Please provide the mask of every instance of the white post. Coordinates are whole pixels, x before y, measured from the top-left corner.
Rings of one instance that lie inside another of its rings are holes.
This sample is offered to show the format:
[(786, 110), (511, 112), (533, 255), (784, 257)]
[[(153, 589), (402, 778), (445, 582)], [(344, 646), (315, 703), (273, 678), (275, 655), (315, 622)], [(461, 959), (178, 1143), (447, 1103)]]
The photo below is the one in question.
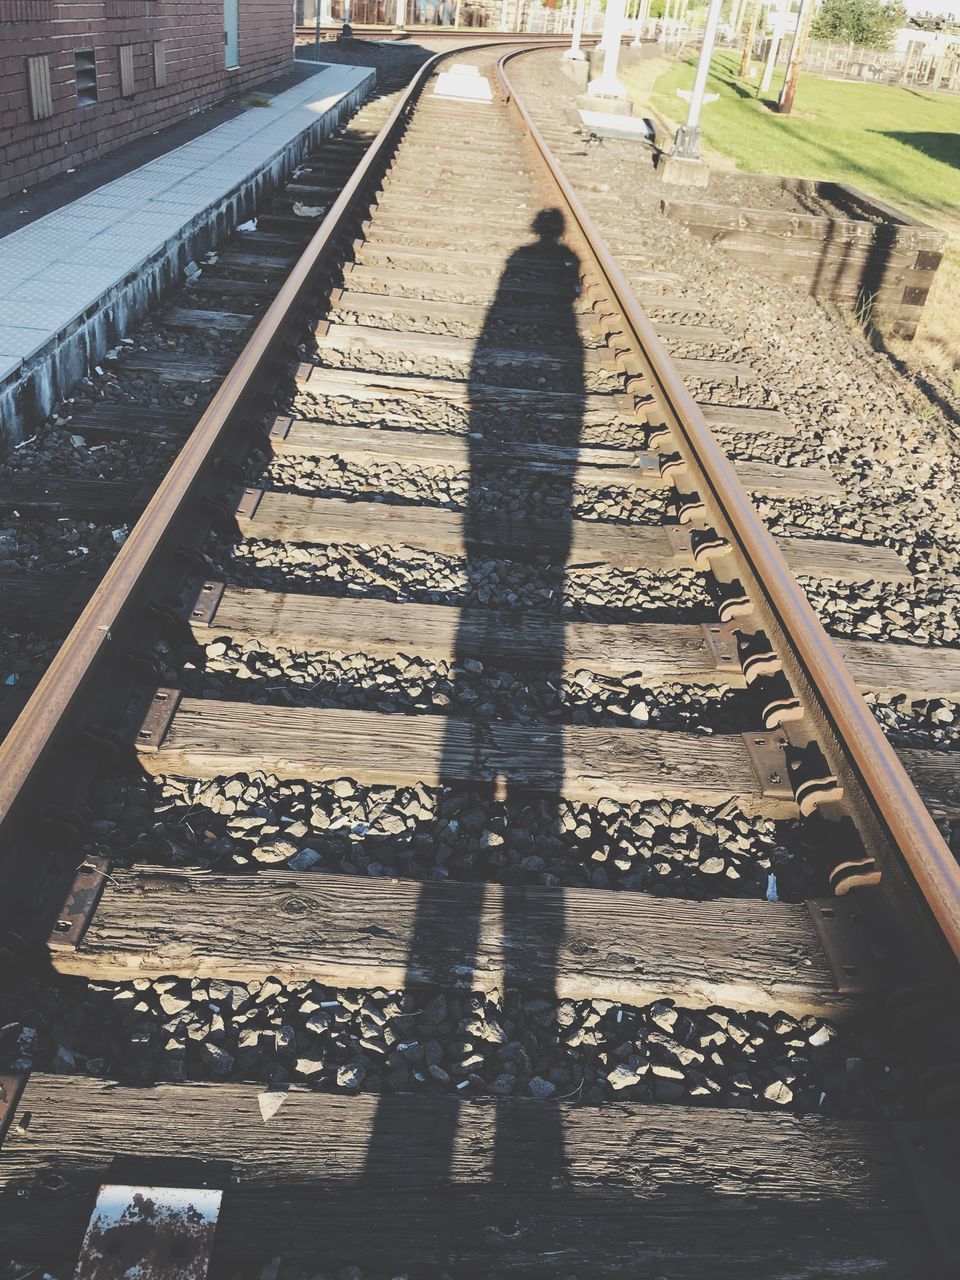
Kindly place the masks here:
[(699, 59), (686, 124), (676, 131), (674, 154), (683, 159), (700, 160), (700, 135), (699, 122), (723, 0), (710, 0)]
[(586, 22), (586, 30), (588, 34), (592, 34), (596, 28), (596, 0), (590, 0), (590, 4)]
[(502, 31), (506, 31), (508, 27), (507, 19), (508, 15), (508, 0), (501, 0), (501, 6), (499, 28)]
[(646, 4), (646, 0), (638, 0), (635, 19), (635, 30), (632, 45), (637, 46), (641, 45), (641, 40), (645, 17)]
[(587, 87), (587, 95), (594, 96), (625, 98), (627, 96), (625, 88), (616, 78), (626, 11), (626, 0), (607, 0), (607, 4), (600, 47), (604, 50), (603, 68), (600, 77), (590, 82)]
[[(396, 30), (401, 30), (405, 27), (406, 9), (406, 0), (396, 0), (395, 24)], [(324, 4), (329, 4), (329, 0), (323, 0)]]
[(759, 88), (759, 93), (767, 93), (770, 88), (787, 16), (786, 6), (784, 9), (777, 11), (773, 18), (773, 27), (768, 54)]
[(564, 58), (574, 60), (584, 60), (586, 56), (580, 48), (580, 43), (583, 30), (586, 0), (576, 0), (576, 7), (574, 16), (571, 45), (564, 53)]

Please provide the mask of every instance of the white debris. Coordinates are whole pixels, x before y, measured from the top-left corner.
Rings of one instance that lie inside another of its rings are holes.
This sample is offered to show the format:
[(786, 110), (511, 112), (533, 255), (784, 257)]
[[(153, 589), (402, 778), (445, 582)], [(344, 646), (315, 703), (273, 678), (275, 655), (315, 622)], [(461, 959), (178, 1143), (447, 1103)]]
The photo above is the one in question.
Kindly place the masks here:
[(267, 1090), (258, 1095), (257, 1099), (263, 1121), (267, 1122), (275, 1115), (286, 1099), (286, 1090)]

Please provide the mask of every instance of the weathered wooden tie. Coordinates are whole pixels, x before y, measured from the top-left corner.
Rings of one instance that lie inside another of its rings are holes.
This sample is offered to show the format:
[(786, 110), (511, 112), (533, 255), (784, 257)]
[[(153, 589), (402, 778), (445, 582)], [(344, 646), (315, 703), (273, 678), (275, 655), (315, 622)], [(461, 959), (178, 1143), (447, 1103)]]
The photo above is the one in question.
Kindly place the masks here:
[[(708, 567), (712, 559), (730, 551), (727, 543), (707, 544), (701, 554), (694, 550), (690, 532), (683, 526), (649, 526), (581, 520), (520, 519), (489, 515), (470, 524), (465, 514), (427, 507), (309, 497), (248, 488), (236, 502), (237, 526), (248, 537), (329, 544), (340, 543), (380, 546), (405, 546), (443, 555), (461, 556), (495, 555), (512, 560), (525, 560), (564, 550), (567, 569), (605, 564), (624, 569), (655, 571)], [(811, 538), (779, 538), (779, 546), (793, 572), (852, 581), (909, 581), (912, 575), (902, 560), (889, 548)]]
[[(92, 920), (77, 947), (55, 946), (51, 959), (57, 971), (111, 982), (176, 975), (246, 982), (274, 977), (284, 982), (318, 981), (339, 988), (399, 988), (423, 982), (474, 991), (520, 987), (569, 999), (608, 999), (639, 1006), (678, 992), (687, 1006), (777, 1011), (842, 1019), (861, 1011), (877, 989), (876, 974), (866, 969), (836, 979), (822, 947), (823, 907), (835, 912), (836, 901), (796, 905), (743, 899), (691, 902), (609, 890), (377, 879), (271, 870), (240, 878), (170, 868), (113, 868)], [(464, 939), (469, 939), (469, 963), (465, 965)]]
[(710, 735), (649, 729), (473, 722), (451, 717), (280, 707), (180, 697), (174, 690), (160, 690), (135, 741), (142, 766), (150, 773), (203, 778), (262, 770), (290, 779), (329, 780), (346, 776), (370, 785), (490, 784), (584, 800), (611, 797), (630, 800), (670, 797), (708, 804), (739, 796), (743, 805), (767, 812), (796, 813), (786, 771), (774, 774), (753, 748), (774, 743), (768, 733)]
[(542, 1272), (544, 1258), (597, 1273), (629, 1263), (636, 1274), (660, 1274), (668, 1257), (672, 1280), (701, 1280), (706, 1273), (728, 1280), (863, 1273), (902, 1277), (941, 1275), (931, 1236), (904, 1168), (903, 1146), (927, 1140), (925, 1132), (909, 1124), (896, 1133), (889, 1124), (697, 1107), (615, 1104), (600, 1108), (525, 1099), (475, 1100), (444, 1096), (337, 1096), (299, 1088), (195, 1083), (132, 1088), (101, 1079), (40, 1073), (31, 1075), (4, 1143), (0, 1172), (0, 1250), (62, 1275), (73, 1266), (98, 1185), (118, 1178), (118, 1152), (126, 1175), (145, 1185), (169, 1180), (170, 1168), (203, 1169), (226, 1184), (214, 1248), (217, 1265), (234, 1269), (280, 1256), (288, 1263), (392, 1269), (398, 1264), (427, 1274), (440, 1254), (447, 1265), (479, 1273), (504, 1266)]

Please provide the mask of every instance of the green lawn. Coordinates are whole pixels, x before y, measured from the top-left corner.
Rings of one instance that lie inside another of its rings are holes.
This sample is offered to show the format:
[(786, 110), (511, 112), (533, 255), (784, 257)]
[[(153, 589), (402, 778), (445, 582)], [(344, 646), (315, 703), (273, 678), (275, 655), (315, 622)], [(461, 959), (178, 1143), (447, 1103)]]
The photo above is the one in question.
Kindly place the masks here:
[[(890, 338), (889, 343), (912, 367), (933, 367), (948, 379), (960, 399), (960, 98), (893, 86), (834, 81), (802, 72), (792, 115), (781, 118), (773, 109), (783, 76), (779, 73), (765, 102), (756, 98), (760, 67), (754, 80), (738, 78), (740, 54), (720, 51), (713, 59), (708, 91), (720, 94), (719, 100), (704, 107), (701, 123), (708, 152), (727, 157), (740, 170), (789, 176), (844, 181), (950, 232), (946, 252), (925, 307), (916, 341), (909, 343)], [(640, 112), (646, 104), (675, 123), (686, 116), (686, 103), (677, 96), (677, 88), (692, 88), (695, 62), (651, 62), (621, 73)]]
[[(731, 158), (741, 170), (844, 181), (942, 226), (960, 226), (960, 99), (901, 87), (841, 82), (801, 73), (793, 115), (781, 117), (771, 110), (783, 78), (779, 73), (766, 103), (755, 98), (759, 76), (753, 81), (738, 78), (739, 54), (723, 51), (714, 56), (708, 90), (720, 94), (720, 100), (704, 107), (701, 123), (707, 146)], [(693, 87), (694, 61), (670, 64), (655, 81), (650, 100), (655, 109), (674, 120), (685, 116), (686, 106), (675, 90)]]

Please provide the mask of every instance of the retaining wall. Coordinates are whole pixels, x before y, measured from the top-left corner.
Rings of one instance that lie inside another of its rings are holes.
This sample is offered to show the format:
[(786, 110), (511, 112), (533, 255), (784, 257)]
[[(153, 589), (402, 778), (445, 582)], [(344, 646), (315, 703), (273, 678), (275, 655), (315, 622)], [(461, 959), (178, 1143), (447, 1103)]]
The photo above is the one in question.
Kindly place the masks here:
[(848, 216), (834, 217), (671, 198), (661, 201), (661, 210), (728, 254), (781, 282), (800, 287), (813, 296), (854, 309), (899, 336), (912, 340), (946, 243), (946, 234), (846, 184), (749, 175), (751, 182), (767, 183), (817, 199), (822, 198)]

